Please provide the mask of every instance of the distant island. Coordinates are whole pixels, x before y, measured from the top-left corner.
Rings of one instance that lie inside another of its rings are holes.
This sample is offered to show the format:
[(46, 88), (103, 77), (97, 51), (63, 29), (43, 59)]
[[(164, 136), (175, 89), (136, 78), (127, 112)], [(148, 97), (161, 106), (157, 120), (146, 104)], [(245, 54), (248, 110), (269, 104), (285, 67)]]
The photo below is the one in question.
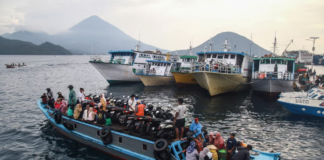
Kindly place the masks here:
[(17, 40), (12, 40), (4, 38), (0, 36), (0, 55), (72, 55), (72, 53), (64, 48), (58, 45), (53, 44), (48, 42), (43, 43), (39, 45), (36, 45), (30, 42), (28, 42)]

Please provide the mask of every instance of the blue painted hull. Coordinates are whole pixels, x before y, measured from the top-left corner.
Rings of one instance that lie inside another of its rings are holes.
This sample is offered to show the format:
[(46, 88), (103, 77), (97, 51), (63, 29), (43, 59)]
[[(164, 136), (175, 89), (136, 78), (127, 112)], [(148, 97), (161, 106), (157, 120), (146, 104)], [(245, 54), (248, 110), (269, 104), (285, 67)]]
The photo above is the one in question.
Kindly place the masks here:
[(298, 104), (285, 102), (278, 100), (278, 102), (282, 104), (286, 109), (293, 113), (298, 114), (308, 115), (313, 116), (324, 117), (324, 108), (322, 107), (317, 107), (305, 105)]

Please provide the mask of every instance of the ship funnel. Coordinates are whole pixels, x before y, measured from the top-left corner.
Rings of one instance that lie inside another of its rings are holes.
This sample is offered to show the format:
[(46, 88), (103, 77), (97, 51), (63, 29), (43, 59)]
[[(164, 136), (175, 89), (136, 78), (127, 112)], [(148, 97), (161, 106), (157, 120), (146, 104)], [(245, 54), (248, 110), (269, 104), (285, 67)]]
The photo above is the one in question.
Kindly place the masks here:
[(170, 55), (171, 54), (167, 53), (166, 61), (169, 61)]

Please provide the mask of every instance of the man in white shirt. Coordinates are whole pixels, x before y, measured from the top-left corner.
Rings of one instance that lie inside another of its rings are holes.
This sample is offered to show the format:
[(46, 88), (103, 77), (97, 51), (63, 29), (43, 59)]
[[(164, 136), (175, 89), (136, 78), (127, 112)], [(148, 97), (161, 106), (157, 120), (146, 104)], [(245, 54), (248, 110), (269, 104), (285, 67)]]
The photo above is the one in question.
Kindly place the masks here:
[(179, 106), (176, 109), (176, 114), (174, 118), (173, 123), (175, 126), (176, 135), (176, 139), (174, 141), (180, 140), (179, 139), (179, 129), (181, 129), (180, 139), (184, 138), (183, 137), (185, 121), (186, 106), (182, 105), (183, 103), (183, 99), (181, 98), (179, 98), (178, 101)]
[(80, 103), (84, 103), (83, 102), (85, 98), (84, 88), (83, 90), (83, 88), (80, 88), (80, 91), (78, 95), (78, 99)]
[(129, 99), (128, 103), (129, 109), (127, 110), (131, 111), (134, 111), (135, 113), (135, 109), (136, 103), (135, 96), (133, 93), (130, 97), (132, 98), (130, 99)]

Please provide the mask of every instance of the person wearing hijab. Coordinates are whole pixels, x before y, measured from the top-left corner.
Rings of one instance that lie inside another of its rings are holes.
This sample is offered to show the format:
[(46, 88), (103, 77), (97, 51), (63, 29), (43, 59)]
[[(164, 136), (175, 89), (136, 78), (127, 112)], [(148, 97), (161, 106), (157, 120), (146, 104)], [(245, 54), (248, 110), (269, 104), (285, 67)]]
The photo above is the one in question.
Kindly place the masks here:
[(94, 112), (93, 107), (91, 107), (89, 108), (89, 112), (88, 116), (89, 114), (88, 121), (94, 121), (95, 119), (95, 117), (96, 113)]
[(224, 141), (220, 133), (218, 132), (215, 133), (214, 143), (213, 143), (215, 147), (219, 148), (217, 149), (221, 149), (225, 148)]
[(217, 147), (216, 147), (213, 145), (209, 145), (206, 147), (210, 149), (210, 153), (212, 153), (212, 159), (214, 160), (218, 160), (218, 158)]
[(208, 136), (204, 139), (206, 139), (205, 142), (206, 140), (206, 145), (209, 145), (214, 143), (214, 137), (215, 139), (214, 134), (213, 132), (210, 132)]
[(196, 145), (197, 144), (193, 141), (191, 141), (190, 144), (191, 145), (187, 148), (186, 153), (186, 160), (197, 160), (199, 157), (199, 155), (195, 147)]
[(86, 108), (83, 113), (82, 120), (83, 121), (88, 121), (89, 119), (90, 110), (89, 112), (90, 106), (88, 105), (87, 104)]
[(199, 119), (197, 118), (195, 118), (192, 122), (189, 128), (189, 130), (193, 132), (194, 133), (194, 137), (197, 137), (201, 142), (202, 140), (201, 135), (201, 131), (202, 127), (200, 123), (199, 124)]
[(205, 147), (202, 152), (200, 152), (199, 156), (199, 160), (212, 160), (212, 153), (211, 153), (209, 148), (207, 147)]
[(68, 109), (67, 104), (68, 103), (64, 100), (62, 100), (61, 108), (61, 112), (65, 115), (66, 114)]
[(106, 112), (106, 100), (104, 94), (101, 94), (100, 96), (101, 98), (100, 103), (102, 104), (104, 112), (105, 110)]
[(78, 119), (82, 110), (81, 104), (79, 104), (81, 103), (77, 104), (74, 110), (73, 117), (74, 119)]

